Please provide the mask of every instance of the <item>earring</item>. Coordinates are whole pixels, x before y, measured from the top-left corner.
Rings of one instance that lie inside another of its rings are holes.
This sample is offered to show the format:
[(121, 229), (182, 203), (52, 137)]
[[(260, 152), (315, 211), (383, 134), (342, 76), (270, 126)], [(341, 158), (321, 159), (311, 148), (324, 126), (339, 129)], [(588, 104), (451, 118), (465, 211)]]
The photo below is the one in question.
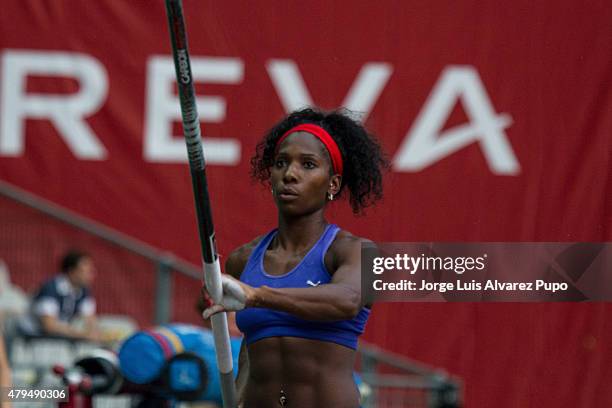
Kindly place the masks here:
[(335, 196), (331, 193), (328, 193), (327, 197), (329, 201), (333, 201), (334, 197)]

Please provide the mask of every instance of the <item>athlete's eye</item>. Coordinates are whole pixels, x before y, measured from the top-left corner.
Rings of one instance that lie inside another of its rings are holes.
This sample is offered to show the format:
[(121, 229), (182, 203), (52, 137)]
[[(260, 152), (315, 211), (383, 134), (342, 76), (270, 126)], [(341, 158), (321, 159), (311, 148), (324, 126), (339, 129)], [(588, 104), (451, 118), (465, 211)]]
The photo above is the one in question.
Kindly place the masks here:
[(275, 167), (277, 168), (281, 168), (286, 164), (286, 160), (282, 159), (277, 159), (274, 164)]
[(314, 162), (310, 161), (305, 161), (304, 163), (304, 167), (308, 169), (311, 169), (316, 167), (316, 164)]

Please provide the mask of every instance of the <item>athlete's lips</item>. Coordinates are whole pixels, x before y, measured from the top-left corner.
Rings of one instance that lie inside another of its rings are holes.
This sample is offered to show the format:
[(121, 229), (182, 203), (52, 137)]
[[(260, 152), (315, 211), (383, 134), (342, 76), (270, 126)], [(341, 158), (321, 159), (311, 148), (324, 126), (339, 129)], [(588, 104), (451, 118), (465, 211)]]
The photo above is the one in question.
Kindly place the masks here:
[(298, 197), (299, 195), (297, 191), (293, 189), (288, 187), (285, 187), (278, 190), (278, 197), (282, 199), (293, 199)]

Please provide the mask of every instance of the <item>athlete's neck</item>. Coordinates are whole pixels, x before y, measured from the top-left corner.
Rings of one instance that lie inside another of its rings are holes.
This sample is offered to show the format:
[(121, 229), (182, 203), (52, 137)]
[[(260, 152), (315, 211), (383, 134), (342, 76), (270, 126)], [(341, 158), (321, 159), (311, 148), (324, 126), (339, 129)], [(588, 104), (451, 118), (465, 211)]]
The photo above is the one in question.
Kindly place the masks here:
[(312, 247), (316, 241), (320, 238), (323, 232), (328, 224), (324, 217), (322, 210), (315, 213), (297, 218), (292, 218), (284, 217), (279, 213), (278, 232), (276, 236), (276, 245), (284, 250), (294, 253), (300, 253)]

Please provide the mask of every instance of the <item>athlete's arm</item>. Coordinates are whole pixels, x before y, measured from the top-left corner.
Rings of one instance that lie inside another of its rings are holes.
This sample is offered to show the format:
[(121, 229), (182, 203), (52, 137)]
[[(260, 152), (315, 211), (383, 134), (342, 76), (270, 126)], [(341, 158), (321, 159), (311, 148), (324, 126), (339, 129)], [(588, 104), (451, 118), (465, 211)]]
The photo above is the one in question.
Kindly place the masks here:
[(358, 314), (362, 306), (360, 274), (361, 239), (349, 235), (336, 238), (330, 249), (333, 254), (334, 273), (330, 283), (310, 288), (272, 288), (265, 286), (254, 288), (226, 275), (224, 279), (224, 295), (228, 300), (221, 304), (214, 304), (204, 312), (205, 317), (226, 310), (231, 310), (238, 305), (242, 308), (247, 307), (258, 307), (287, 312), (304, 319), (313, 320), (325, 320), (330, 321), (351, 319)]

